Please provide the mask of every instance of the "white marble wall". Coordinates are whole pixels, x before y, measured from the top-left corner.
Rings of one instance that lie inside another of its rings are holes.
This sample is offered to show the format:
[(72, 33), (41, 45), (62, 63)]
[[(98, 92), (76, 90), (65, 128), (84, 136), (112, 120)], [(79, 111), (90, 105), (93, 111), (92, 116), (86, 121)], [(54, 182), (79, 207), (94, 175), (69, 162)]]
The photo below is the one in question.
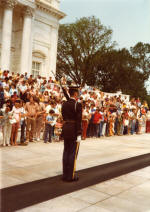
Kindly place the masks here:
[[(39, 10), (37, 10), (35, 14), (34, 26), (33, 39), (33, 52), (36, 51), (38, 51), (45, 55), (45, 59), (43, 59), (43, 62), (41, 75), (49, 76), (53, 75), (49, 72), (52, 70), (54, 72), (56, 72), (56, 65), (57, 49), (58, 29), (58, 20), (52, 16), (43, 12)], [(41, 59), (37, 58), (37, 61), (41, 62)]]
[[(32, 23), (32, 31), (31, 42), (32, 40), (31, 48), (31, 52), (29, 56), (30, 57), (28, 66), (30, 70), (27, 70), (27, 72), (32, 74), (31, 65), (32, 67), (32, 61), (36, 61), (41, 63), (41, 70), (40, 74), (43, 76), (52, 76), (51, 71), (56, 72), (56, 67), (57, 47), (58, 35), (59, 21), (59, 17), (53, 15), (46, 11), (41, 10), (40, 8), (36, 8), (33, 14)], [(21, 55), (22, 39), (24, 19), (22, 11), (23, 9), (23, 5), (30, 5), (30, 7), (34, 8), (35, 0), (17, 0), (20, 4), (14, 8), (13, 14), (12, 37), (11, 48), (11, 52), (10, 71), (17, 72), (21, 72)], [(49, 4), (53, 7), (58, 10), (59, 8), (59, 0), (39, 0), (39, 2), (45, 2), (45, 4)], [(0, 52), (1, 54), (2, 26), (3, 14), (3, 10), (4, 9), (0, 8)], [(37, 57), (37, 51), (39, 55)], [(1, 63), (0, 66), (1, 68)]]
[[(1, 57), (1, 51), (2, 37), (2, 25), (3, 15), (3, 11), (1, 7), (0, 10), (0, 59)], [(0, 61), (0, 69), (1, 67), (1, 59)]]
[(51, 6), (55, 8), (55, 9), (59, 9), (60, 1), (61, 0), (40, 0), (40, 2), (44, 2), (43, 3)]
[(11, 61), (12, 61), (10, 70), (13, 72), (20, 72), (20, 63), (21, 49), (22, 35), (23, 23), (23, 19), (21, 11), (17, 10), (14, 10), (13, 21), (12, 43), (12, 48), (11, 53), (12, 53), (11, 57)]

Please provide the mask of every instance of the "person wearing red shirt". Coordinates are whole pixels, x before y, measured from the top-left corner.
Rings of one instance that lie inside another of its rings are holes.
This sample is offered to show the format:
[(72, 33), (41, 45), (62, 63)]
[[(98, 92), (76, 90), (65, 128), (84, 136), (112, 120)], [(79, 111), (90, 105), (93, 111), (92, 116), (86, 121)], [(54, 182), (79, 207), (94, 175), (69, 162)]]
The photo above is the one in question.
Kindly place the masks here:
[(95, 137), (98, 137), (99, 131), (99, 126), (102, 119), (102, 114), (101, 116), (99, 108), (97, 108), (94, 114), (93, 122), (94, 126), (94, 133)]

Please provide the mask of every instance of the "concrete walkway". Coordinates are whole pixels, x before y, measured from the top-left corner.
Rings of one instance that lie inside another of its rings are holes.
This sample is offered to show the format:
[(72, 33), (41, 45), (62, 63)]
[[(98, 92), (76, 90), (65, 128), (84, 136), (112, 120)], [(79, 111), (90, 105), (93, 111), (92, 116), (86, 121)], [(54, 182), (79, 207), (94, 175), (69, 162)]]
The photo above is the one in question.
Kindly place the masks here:
[[(150, 212), (150, 166), (141, 170), (136, 171), (120, 177), (81, 190), (76, 192), (47, 201), (19, 211), (38, 212), (45, 212), (49, 211), (62, 212), (84, 211), (89, 212), (107, 212), (112, 211), (119, 212), (123, 211), (130, 212)], [(1, 182), (0, 187), (3, 188), (8, 187), (49, 177), (59, 175), (62, 173), (62, 164), (63, 142), (58, 143), (46, 144), (42, 142), (32, 143), (27, 146), (5, 147), (1, 147), (1, 166), (0, 170), (1, 178)], [(144, 135), (122, 136), (118, 137), (118, 136), (96, 139), (88, 139), (81, 143), (77, 165), (77, 170), (103, 164), (140, 155), (150, 153), (150, 134), (142, 134)]]

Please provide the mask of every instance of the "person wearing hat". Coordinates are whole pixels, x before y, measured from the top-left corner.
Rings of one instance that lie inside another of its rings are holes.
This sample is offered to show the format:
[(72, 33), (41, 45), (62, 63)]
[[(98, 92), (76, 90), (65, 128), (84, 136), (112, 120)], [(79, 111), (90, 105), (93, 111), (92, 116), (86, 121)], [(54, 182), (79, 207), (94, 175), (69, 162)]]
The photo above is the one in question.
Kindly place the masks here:
[(69, 93), (70, 97), (68, 96), (67, 98), (67, 93), (65, 93), (65, 95), (67, 99), (68, 100), (64, 102), (62, 106), (62, 115), (64, 123), (63, 125), (62, 132), (62, 136), (64, 140), (64, 144), (63, 161), (63, 176), (62, 180), (67, 182), (71, 182), (76, 181), (79, 179), (75, 174), (76, 165), (76, 161), (79, 149), (79, 145), (81, 140), (82, 128), (81, 129), (82, 115), (82, 104), (77, 101), (79, 96), (79, 93), (77, 87), (70, 87), (69, 89)]

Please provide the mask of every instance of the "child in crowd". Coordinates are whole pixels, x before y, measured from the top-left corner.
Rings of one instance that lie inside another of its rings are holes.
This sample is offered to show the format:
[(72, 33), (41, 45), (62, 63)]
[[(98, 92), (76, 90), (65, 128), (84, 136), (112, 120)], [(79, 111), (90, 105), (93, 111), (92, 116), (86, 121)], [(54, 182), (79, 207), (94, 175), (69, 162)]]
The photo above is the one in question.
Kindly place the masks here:
[(45, 126), (44, 139), (44, 143), (47, 143), (47, 140), (50, 144), (52, 142), (51, 139), (53, 132), (53, 126), (55, 125), (54, 114), (54, 110), (50, 110), (48, 115), (46, 117)]
[(55, 125), (54, 136), (55, 134), (55, 141), (60, 141), (61, 131), (62, 133), (62, 128), (63, 124), (62, 123), (62, 119), (59, 117), (57, 120), (56, 124)]

